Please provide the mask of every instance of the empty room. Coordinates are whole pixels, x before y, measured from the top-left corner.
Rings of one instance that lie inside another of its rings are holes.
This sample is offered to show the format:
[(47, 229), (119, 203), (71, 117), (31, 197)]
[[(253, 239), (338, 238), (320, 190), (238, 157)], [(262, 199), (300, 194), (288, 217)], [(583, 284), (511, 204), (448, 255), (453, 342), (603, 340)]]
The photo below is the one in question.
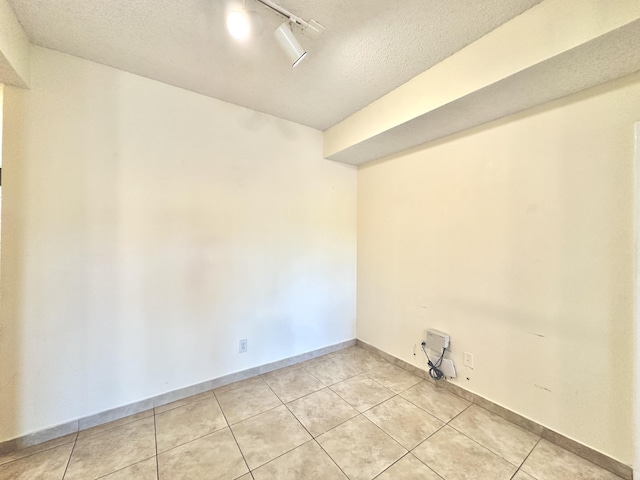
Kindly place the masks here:
[(355, 0), (0, 0), (0, 480), (631, 480), (640, 473), (640, 330), (637, 279), (640, 207), (640, 5), (637, 0)]

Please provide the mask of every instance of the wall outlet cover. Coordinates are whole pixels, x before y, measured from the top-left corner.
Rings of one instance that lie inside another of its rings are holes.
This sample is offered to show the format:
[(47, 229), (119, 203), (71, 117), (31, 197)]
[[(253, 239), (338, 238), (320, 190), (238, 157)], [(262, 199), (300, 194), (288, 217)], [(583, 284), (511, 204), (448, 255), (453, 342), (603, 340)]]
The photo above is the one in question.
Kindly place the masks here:
[(473, 354), (466, 352), (464, 352), (464, 365), (469, 368), (473, 369), (474, 365), (474, 363)]
[(454, 364), (452, 360), (450, 359), (444, 358), (439, 368), (447, 378), (456, 378), (456, 372)]
[[(439, 368), (447, 378), (456, 378), (456, 372), (453, 360), (447, 358), (443, 358), (441, 364)], [(440, 354), (429, 349), (428, 351), (430, 360), (435, 363), (440, 358)]]
[(247, 339), (243, 339), (239, 341), (239, 353), (243, 353), (247, 352), (248, 348), (248, 343)]

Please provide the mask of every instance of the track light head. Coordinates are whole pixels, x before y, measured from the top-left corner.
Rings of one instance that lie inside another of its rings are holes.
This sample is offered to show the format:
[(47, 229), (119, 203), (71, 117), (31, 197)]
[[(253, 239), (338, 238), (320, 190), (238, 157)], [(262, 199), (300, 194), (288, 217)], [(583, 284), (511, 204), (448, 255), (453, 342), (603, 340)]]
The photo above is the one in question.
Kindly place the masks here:
[(305, 57), (307, 53), (292, 32), (287, 22), (280, 25), (274, 34), (275, 37), (282, 50), (292, 63), (292, 67), (296, 67)]

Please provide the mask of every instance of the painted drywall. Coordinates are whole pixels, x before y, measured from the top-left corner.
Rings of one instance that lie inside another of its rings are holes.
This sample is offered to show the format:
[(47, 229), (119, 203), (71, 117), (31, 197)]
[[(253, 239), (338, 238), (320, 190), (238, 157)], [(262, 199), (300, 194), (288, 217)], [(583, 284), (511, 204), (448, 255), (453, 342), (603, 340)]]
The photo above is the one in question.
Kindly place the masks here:
[[(399, 358), (425, 368), (426, 362), (418, 347), (426, 328), (435, 328), (451, 334), (451, 357), (459, 370), (455, 383), (631, 466), (633, 455), (632, 408), (633, 398), (633, 125), (640, 117), (640, 76), (635, 75), (413, 150), (359, 168), (358, 179), (358, 240), (357, 337)], [(474, 370), (463, 367), (463, 352), (474, 354)]]
[[(527, 91), (517, 90), (502, 94), (501, 103), (511, 105), (509, 113), (568, 94), (565, 85), (542, 81), (548, 68), (553, 73), (563, 70), (574, 91), (612, 79), (609, 75), (619, 70), (618, 76), (636, 71), (638, 63), (634, 55), (636, 33), (640, 16), (640, 3), (636, 0), (622, 0), (615, 2), (604, 0), (546, 0), (526, 11), (424, 72), (328, 129), (325, 133), (324, 156), (343, 160), (349, 163), (360, 164), (371, 158), (366, 154), (364, 160), (355, 153), (352, 159), (346, 150), (404, 124), (405, 145), (412, 146), (423, 142), (417, 141), (427, 134), (411, 126), (410, 121), (432, 113), (436, 122), (442, 109), (498, 83), (528, 70), (533, 80), (521, 80)], [(608, 46), (590, 44), (589, 53), (581, 61), (583, 69), (575, 68), (572, 50), (619, 29), (628, 25), (631, 34), (623, 40), (614, 36), (617, 48), (613, 51), (629, 52), (617, 58)], [(476, 125), (504, 116), (505, 107), (495, 102), (491, 104), (479, 102), (471, 116)], [(456, 111), (452, 108), (450, 122), (457, 118)], [(602, 73), (593, 75), (594, 64)], [(391, 138), (396, 140), (401, 134), (396, 132)], [(553, 58), (555, 63), (543, 66)], [(620, 66), (628, 61), (626, 68)]]
[(12, 9), (7, 0), (0, 0), (0, 83), (24, 87), (28, 85), (30, 80), (30, 43), (28, 38), (17, 19)]
[(640, 368), (637, 367), (640, 363), (640, 262), (640, 150), (640, 120), (635, 124), (634, 163), (635, 195), (634, 222), (635, 258), (634, 297), (634, 364), (636, 368), (634, 368), (634, 466), (634, 475), (640, 475), (640, 388)]
[[(356, 169), (322, 159), (322, 132), (50, 50), (33, 48), (31, 89), (4, 88), (4, 135), (5, 199), (2, 222), (2, 323), (0, 375), (0, 441), (230, 373), (355, 338)], [(238, 340), (248, 338), (248, 353), (238, 354)]]

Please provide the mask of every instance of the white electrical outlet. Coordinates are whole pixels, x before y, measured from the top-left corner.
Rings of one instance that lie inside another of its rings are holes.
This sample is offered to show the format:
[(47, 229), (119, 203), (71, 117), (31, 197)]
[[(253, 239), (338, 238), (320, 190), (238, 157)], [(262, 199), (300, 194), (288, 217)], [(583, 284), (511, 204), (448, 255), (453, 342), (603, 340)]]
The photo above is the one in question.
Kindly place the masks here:
[(243, 339), (239, 341), (239, 353), (243, 353), (247, 352), (248, 348), (248, 341), (247, 339)]
[(474, 364), (473, 355), (473, 354), (466, 352), (464, 352), (464, 365), (469, 368), (473, 369)]

